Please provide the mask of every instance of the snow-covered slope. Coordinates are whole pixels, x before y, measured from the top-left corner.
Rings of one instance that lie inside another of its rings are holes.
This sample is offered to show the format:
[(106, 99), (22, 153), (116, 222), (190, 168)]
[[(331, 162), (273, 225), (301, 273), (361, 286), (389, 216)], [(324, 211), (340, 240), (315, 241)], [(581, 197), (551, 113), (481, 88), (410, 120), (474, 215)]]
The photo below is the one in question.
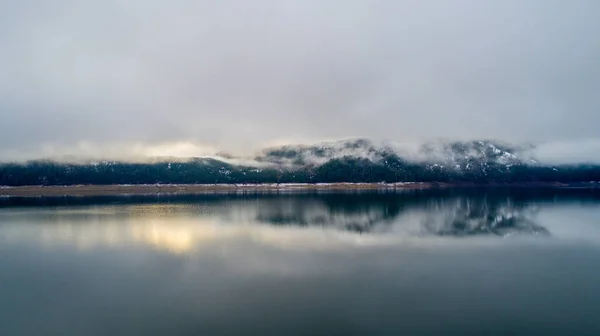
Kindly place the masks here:
[(536, 165), (540, 164), (530, 155), (530, 148), (522, 146), (515, 146), (492, 141), (481, 141), (449, 142), (437, 141), (424, 144), (415, 152), (408, 154), (399, 147), (386, 144), (377, 145), (366, 139), (357, 139), (332, 142), (326, 142), (310, 146), (302, 145), (290, 145), (265, 149), (255, 160), (259, 162), (288, 166), (320, 165), (333, 159), (348, 158), (355, 158), (366, 159), (377, 164), (386, 164), (390, 158), (397, 160), (414, 164), (421, 164), (430, 169), (442, 169), (454, 171), (483, 170), (502, 167), (507, 169), (515, 165)]
[(522, 146), (517, 146), (486, 140), (484, 141), (450, 142), (434, 142), (423, 145), (419, 153), (419, 161), (423, 162), (431, 168), (438, 167), (456, 171), (480, 170), (485, 173), (488, 169), (509, 169), (513, 166), (518, 165), (539, 165), (539, 162), (532, 157), (530, 148)]

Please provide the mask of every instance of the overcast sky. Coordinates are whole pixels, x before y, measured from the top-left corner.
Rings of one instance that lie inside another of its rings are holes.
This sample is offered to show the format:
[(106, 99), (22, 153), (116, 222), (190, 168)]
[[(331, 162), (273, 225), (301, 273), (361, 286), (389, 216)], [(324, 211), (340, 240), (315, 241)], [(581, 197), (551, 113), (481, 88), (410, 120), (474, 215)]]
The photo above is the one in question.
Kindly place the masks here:
[(460, 0), (412, 1), (300, 0), (296, 1), (102, 0), (0, 0), (0, 159), (59, 154), (102, 153), (109, 156), (126, 153), (167, 154), (201, 154), (223, 149), (240, 153), (266, 145), (364, 136), (375, 140), (418, 141), (430, 138), (497, 139), (508, 141), (575, 143), (582, 141), (600, 151), (600, 81), (600, 0)]

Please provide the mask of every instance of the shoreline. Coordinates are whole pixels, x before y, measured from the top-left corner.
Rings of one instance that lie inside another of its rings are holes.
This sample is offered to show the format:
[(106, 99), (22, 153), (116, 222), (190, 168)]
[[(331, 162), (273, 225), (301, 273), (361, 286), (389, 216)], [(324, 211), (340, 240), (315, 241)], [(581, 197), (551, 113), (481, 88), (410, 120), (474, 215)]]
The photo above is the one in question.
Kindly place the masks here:
[(435, 187), (433, 183), (415, 182), (406, 182), (402, 183), (319, 183), (315, 184), (301, 183), (279, 184), (155, 184), (133, 185), (76, 185), (54, 186), (0, 186), (0, 197), (41, 197), (64, 196), (106, 196), (129, 195), (174, 194), (188, 194), (218, 192), (272, 191), (335, 190), (372, 190), (405, 189), (423, 189)]
[(108, 196), (131, 195), (174, 194), (184, 194), (230, 192), (273, 191), (305, 191), (309, 190), (322, 191), (380, 190), (407, 190), (460, 187), (571, 187), (567, 184), (554, 182), (544, 183), (489, 184), (480, 185), (465, 183), (417, 182), (399, 182), (397, 183), (321, 183), (311, 184), (307, 183), (269, 184), (186, 184), (180, 185), (174, 184), (118, 185), (77, 185), (55, 186), (0, 186), (0, 197), (49, 197), (72, 196)]

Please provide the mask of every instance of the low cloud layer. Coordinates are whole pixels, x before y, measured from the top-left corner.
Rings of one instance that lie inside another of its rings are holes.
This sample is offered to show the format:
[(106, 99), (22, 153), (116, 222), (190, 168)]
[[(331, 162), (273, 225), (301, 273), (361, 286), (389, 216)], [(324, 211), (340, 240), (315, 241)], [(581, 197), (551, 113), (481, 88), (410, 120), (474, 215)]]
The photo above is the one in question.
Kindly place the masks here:
[(570, 164), (581, 163), (600, 164), (600, 139), (588, 139), (586, 140), (568, 141), (545, 143), (537, 146), (533, 152), (536, 158), (537, 158), (542, 162), (554, 164)]
[[(599, 119), (600, 59), (599, 21), (600, 3), (592, 0), (468, 1), (264, 1), (123, 1), (27, 0), (0, 4), (0, 160), (21, 159), (52, 155), (131, 157), (151, 153), (153, 148), (165, 155), (200, 154), (222, 150), (244, 153), (265, 145), (353, 137), (404, 142), (416, 142), (438, 137), (466, 139), (491, 138), (512, 142), (583, 144), (591, 153), (590, 161), (597, 152), (591, 143), (600, 143)], [(574, 154), (565, 148), (541, 147), (543, 155), (564, 157)]]

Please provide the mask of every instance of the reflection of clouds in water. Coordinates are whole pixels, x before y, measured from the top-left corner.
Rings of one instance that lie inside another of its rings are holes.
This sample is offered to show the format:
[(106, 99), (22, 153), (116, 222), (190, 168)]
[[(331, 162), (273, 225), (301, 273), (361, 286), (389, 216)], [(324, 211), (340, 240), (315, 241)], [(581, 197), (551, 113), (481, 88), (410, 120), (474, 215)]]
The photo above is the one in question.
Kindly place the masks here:
[(592, 242), (600, 242), (600, 212), (597, 206), (589, 204), (585, 205), (581, 205), (568, 207), (560, 206), (550, 207), (539, 213), (538, 218), (541, 223), (551, 231), (553, 236), (573, 242), (589, 243)]

